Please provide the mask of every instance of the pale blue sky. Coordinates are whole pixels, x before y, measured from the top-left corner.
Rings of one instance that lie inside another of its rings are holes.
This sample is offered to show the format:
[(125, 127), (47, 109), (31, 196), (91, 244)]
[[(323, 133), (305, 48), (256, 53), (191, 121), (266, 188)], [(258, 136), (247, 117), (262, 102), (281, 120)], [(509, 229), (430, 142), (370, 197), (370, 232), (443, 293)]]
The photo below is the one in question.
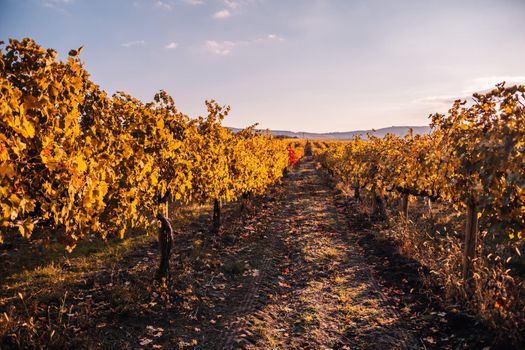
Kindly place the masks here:
[(525, 0), (422, 0), (404, 1), (382, 0), (135, 0), (0, 0), (0, 39), (31, 37), (43, 46), (57, 49), (63, 58), (70, 48), (84, 47), (82, 58), (93, 80), (109, 92), (123, 90), (145, 101), (151, 100), (156, 90), (165, 89), (173, 96), (180, 110), (192, 116), (204, 113), (204, 100), (211, 98), (232, 106), (232, 113), (224, 124), (240, 128), (258, 121), (263, 128), (319, 132), (377, 128), (395, 125), (426, 125), (430, 113), (447, 111), (452, 98), (489, 88), (501, 80), (525, 83)]

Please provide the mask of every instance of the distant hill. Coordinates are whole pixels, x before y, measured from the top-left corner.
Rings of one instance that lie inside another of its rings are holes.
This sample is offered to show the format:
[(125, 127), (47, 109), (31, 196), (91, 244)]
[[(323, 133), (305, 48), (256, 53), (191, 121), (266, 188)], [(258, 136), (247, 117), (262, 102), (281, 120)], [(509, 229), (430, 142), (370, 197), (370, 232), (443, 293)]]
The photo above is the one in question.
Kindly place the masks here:
[[(389, 133), (394, 135), (403, 136), (407, 134), (409, 129), (413, 130), (414, 134), (424, 134), (430, 132), (430, 126), (393, 126), (391, 127), (383, 128), (375, 130), (361, 130), (342, 132), (319, 133), (303, 132), (297, 132), (282, 130), (270, 130), (270, 135), (294, 138), (300, 138), (322, 140), (347, 140), (352, 138), (356, 135), (361, 135), (365, 137), (369, 132), (375, 136), (381, 137)], [(234, 128), (229, 128), (235, 132), (239, 131), (242, 129)]]

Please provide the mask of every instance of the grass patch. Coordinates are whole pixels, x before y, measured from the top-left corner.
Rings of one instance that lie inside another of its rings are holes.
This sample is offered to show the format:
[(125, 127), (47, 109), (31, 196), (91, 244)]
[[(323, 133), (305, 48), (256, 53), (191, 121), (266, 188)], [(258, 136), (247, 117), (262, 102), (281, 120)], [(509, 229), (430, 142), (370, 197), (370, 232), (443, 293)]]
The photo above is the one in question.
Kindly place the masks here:
[(378, 300), (371, 298), (367, 293), (367, 287), (365, 284), (361, 284), (355, 287), (340, 289), (337, 293), (337, 297), (340, 304), (338, 308), (345, 316), (345, 323), (350, 324), (348, 323), (368, 322), (376, 320), (381, 316), (382, 312)]

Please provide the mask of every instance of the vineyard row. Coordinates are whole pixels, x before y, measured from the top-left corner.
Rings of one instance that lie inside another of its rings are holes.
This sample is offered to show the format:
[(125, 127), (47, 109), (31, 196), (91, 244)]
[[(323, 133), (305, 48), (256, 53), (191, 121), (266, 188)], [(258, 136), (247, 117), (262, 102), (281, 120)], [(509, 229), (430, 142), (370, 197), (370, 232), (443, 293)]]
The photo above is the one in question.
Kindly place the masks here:
[[(26, 238), (37, 228), (49, 235), (61, 235), (67, 249), (72, 251), (77, 241), (88, 234), (96, 233), (102, 237), (113, 234), (123, 237), (130, 228), (150, 228), (157, 225), (155, 217), (162, 222), (160, 240), (168, 255), (171, 244), (171, 228), (167, 215), (170, 201), (214, 202), (215, 229), (220, 222), (220, 204), (248, 195), (261, 193), (269, 186), (279, 181), (285, 169), (300, 156), (302, 145), (274, 139), (267, 134), (256, 132), (253, 126), (235, 134), (221, 124), (230, 107), (223, 107), (214, 101), (206, 101), (208, 116), (192, 119), (177, 110), (173, 100), (165, 91), (159, 91), (152, 102), (144, 103), (123, 92), (109, 96), (91, 81), (79, 58), (81, 49), (70, 51), (66, 62), (58, 60), (56, 51), (42, 48), (30, 39), (12, 40), (0, 51), (0, 223), (3, 235), (17, 230)], [(166, 275), (166, 271), (161, 263), (160, 275)]]

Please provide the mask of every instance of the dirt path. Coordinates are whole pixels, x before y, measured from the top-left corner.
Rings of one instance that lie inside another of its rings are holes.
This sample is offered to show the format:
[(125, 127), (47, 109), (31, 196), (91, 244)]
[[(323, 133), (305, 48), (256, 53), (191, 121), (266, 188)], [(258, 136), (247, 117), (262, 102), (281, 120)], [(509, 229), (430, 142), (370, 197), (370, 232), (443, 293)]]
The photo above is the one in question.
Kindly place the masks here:
[(216, 315), (223, 315), (215, 325), (201, 330), (203, 334), (200, 349), (354, 349), (358, 348), (377, 349), (388, 349), (416, 347), (417, 342), (392, 306), (394, 302), (384, 295), (374, 272), (359, 246), (352, 244), (353, 235), (359, 234), (352, 226), (341, 210), (337, 210), (333, 192), (314, 167), (314, 162), (305, 162), (284, 181), (283, 191), (277, 199), (271, 202), (257, 230), (261, 237), (261, 241), (254, 241), (253, 246), (246, 248), (245, 256), (251, 268), (241, 278), (228, 280), (226, 296), (223, 303), (215, 308)]

